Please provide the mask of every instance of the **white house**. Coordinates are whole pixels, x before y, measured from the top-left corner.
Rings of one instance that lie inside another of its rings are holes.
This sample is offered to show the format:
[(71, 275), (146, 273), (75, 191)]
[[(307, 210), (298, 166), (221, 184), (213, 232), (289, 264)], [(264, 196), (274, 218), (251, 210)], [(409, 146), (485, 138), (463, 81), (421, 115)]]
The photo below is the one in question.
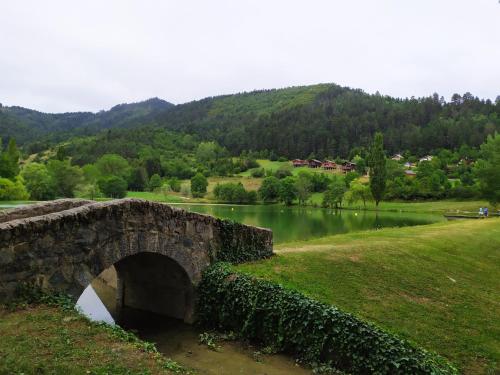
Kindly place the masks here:
[(419, 159), (420, 162), (427, 161), (431, 161), (433, 158), (434, 157), (430, 155), (426, 155), (426, 156)]
[(397, 161), (399, 161), (403, 159), (403, 156), (402, 155), (398, 153), (398, 154), (393, 155), (391, 159)]

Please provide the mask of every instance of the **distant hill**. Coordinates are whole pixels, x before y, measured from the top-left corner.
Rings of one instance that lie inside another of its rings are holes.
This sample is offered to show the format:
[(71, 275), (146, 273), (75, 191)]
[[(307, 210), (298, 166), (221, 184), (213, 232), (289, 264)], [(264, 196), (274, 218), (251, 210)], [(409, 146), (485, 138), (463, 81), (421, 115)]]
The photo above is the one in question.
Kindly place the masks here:
[(317, 85), (258, 91), (214, 97), (179, 105), (159, 116), (156, 122), (166, 129), (194, 134), (204, 139), (216, 140), (236, 155), (244, 150), (268, 150), (282, 156), (303, 158), (313, 155), (317, 157), (338, 156), (346, 157), (361, 147), (367, 147), (376, 131), (384, 132), (385, 148), (390, 152), (408, 150), (414, 153), (423, 154), (439, 148), (459, 148), (462, 144), (477, 147), (484, 141), (487, 135), (500, 130), (500, 99), (495, 103), (475, 97), (468, 93), (461, 95), (455, 94), (449, 103), (437, 95), (421, 98), (402, 99), (376, 94), (370, 95), (361, 90), (330, 84)]
[(91, 135), (103, 130), (113, 128), (127, 128), (149, 123), (160, 113), (174, 107), (173, 104), (157, 98), (153, 98), (138, 103), (122, 104), (117, 105), (106, 111), (101, 111), (97, 113), (87, 112), (59, 113), (59, 114), (45, 113), (17, 106), (0, 108), (0, 133), (3, 138), (14, 137), (19, 144), (23, 144), (43, 140), (60, 141), (76, 135)]
[[(108, 111), (55, 114), (46, 114), (18, 107), (5, 107), (0, 110), (0, 133), (3, 138), (14, 136), (19, 144), (29, 144), (29, 151), (38, 152), (58, 142), (67, 140), (75, 136), (95, 135), (101, 131), (114, 128), (124, 130), (142, 128), (142, 134), (155, 128), (192, 135), (201, 140), (215, 140), (235, 155), (245, 150), (266, 151), (289, 158), (314, 156), (318, 158), (351, 156), (369, 146), (375, 132), (383, 131), (385, 148), (390, 153), (406, 151), (421, 155), (440, 148), (457, 149), (463, 145), (478, 147), (488, 135), (500, 130), (500, 101), (481, 100), (468, 92), (462, 95), (454, 94), (449, 102), (437, 94), (428, 97), (403, 99), (378, 94), (368, 94), (361, 90), (332, 84), (316, 85), (257, 91), (212, 97), (175, 106), (157, 98), (138, 103), (117, 105)], [(120, 133), (122, 137), (129, 138), (126, 134)], [(143, 131), (146, 124), (150, 130)]]

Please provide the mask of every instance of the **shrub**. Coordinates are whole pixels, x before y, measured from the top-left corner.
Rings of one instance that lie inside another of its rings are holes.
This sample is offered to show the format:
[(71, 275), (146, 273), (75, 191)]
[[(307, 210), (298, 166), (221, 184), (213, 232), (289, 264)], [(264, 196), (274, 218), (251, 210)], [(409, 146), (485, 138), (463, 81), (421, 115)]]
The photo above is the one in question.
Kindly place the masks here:
[(169, 178), (167, 182), (170, 187), (172, 191), (176, 192), (180, 192), (181, 190), (181, 183), (179, 179), (175, 177)]
[(228, 263), (218, 263), (205, 270), (202, 280), (198, 288), (198, 302), (197, 311), (200, 324), (206, 327), (217, 329), (233, 330), (243, 337), (280, 351), (294, 354), (307, 363), (326, 363), (339, 369), (359, 374), (458, 374), (457, 370), (439, 356), (418, 348), (412, 344), (336, 308), (313, 300), (299, 293), (275, 284), (245, 275), (232, 273)]
[(150, 191), (154, 191), (162, 186), (162, 181), (161, 177), (157, 174), (153, 174), (150, 179), (149, 184), (149, 189)]
[(117, 198), (125, 198), (127, 191), (127, 182), (123, 178), (116, 176), (112, 176), (100, 179), (98, 183), (99, 187), (101, 191), (106, 197)]
[(276, 170), (275, 175), (278, 179), (282, 179), (289, 176), (292, 176), (292, 170), (290, 165), (286, 164), (281, 166)]
[(251, 171), (251, 176), (255, 178), (259, 178), (264, 177), (265, 173), (265, 172), (264, 168), (257, 168), (252, 170)]
[(276, 201), (279, 197), (279, 181), (276, 177), (270, 176), (272, 177), (266, 177), (263, 181), (258, 191), (261, 199), (265, 202), (272, 202)]
[(225, 183), (223, 184), (217, 184), (214, 190), (214, 195), (216, 199), (221, 201), (235, 203), (254, 203), (256, 200), (256, 191), (246, 191), (244, 187), (241, 183)]
[(5, 178), (0, 178), (0, 200), (23, 200), (28, 199), (29, 195), (20, 178), (16, 178), (14, 182), (9, 179)]
[(203, 174), (199, 173), (196, 174), (196, 175), (191, 178), (191, 192), (194, 198), (195, 197), (202, 197), (206, 194), (207, 190), (208, 182), (206, 178)]

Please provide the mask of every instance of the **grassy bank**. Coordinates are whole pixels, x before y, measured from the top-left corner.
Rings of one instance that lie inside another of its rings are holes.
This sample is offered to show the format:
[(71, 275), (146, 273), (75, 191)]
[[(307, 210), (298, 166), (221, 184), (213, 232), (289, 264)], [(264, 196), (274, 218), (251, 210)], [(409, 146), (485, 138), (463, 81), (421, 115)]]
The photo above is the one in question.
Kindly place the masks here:
[[(447, 213), (468, 212), (475, 214), (477, 213), (480, 207), (490, 207), (490, 212), (493, 212), (493, 208), (488, 202), (480, 200), (441, 200), (437, 201), (420, 201), (422, 202), (404, 201), (397, 202), (391, 201), (381, 201), (377, 210), (382, 211), (405, 212), (426, 213), (434, 213), (443, 214)], [(377, 209), (374, 202), (367, 202), (365, 208), (362, 202), (357, 202), (350, 205), (344, 202), (343, 209), (360, 210), (370, 210), (372, 211)], [(323, 198), (323, 193), (314, 193), (309, 202), (314, 205), (321, 206)]]
[(0, 374), (93, 374), (97, 375), (126, 374), (169, 374), (178, 373), (182, 370), (175, 363), (165, 359), (157, 353), (152, 345), (138, 340), (132, 335), (121, 330), (93, 323), (74, 311), (66, 311), (58, 307), (39, 305), (10, 310), (0, 306)]
[(241, 265), (238, 269), (298, 290), (314, 298), (337, 306), (413, 341), (425, 348), (435, 351), (451, 360), (462, 368), (466, 374), (494, 373), (500, 362), (500, 326), (498, 321), (500, 286), (500, 219), (489, 219), (439, 223), (427, 226), (383, 230), (334, 236), (311, 241), (279, 245), (276, 250), (279, 254), (270, 260)]

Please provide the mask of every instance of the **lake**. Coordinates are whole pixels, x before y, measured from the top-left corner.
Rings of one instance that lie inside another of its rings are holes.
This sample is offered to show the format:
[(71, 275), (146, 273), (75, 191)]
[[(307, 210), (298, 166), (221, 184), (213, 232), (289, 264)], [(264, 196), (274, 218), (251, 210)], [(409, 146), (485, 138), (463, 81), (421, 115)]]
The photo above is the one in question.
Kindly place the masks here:
[(247, 205), (175, 204), (175, 206), (194, 212), (212, 215), (219, 218), (228, 219), (250, 225), (273, 229), (274, 243), (280, 243), (311, 239), (320, 237), (357, 231), (380, 229), (386, 227), (399, 227), (429, 224), (445, 220), (442, 215), (409, 213), (405, 212), (385, 212), (365, 211), (340, 210), (306, 207), (286, 207), (279, 205)]

